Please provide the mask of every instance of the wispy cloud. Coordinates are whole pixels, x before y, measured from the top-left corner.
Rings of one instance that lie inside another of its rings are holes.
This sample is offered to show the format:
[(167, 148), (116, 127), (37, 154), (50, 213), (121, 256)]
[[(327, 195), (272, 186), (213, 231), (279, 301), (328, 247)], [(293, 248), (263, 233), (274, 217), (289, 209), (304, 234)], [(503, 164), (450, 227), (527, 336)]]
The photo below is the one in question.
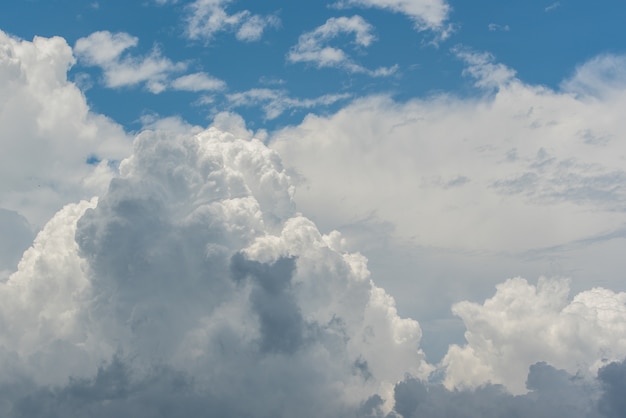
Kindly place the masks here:
[(77, 40), (74, 50), (80, 62), (85, 65), (101, 67), (104, 74), (104, 82), (107, 87), (116, 88), (144, 84), (147, 90), (155, 94), (160, 93), (167, 89), (193, 91), (207, 91), (222, 90), (226, 86), (225, 82), (202, 72), (184, 75), (172, 79), (175, 75), (187, 69), (188, 64), (183, 62), (176, 63), (163, 56), (156, 46), (146, 56), (135, 56), (128, 54), (127, 50), (138, 45), (138, 38), (125, 33), (113, 33), (106, 31), (101, 31)]
[(353, 73), (363, 73), (372, 76), (389, 76), (396, 71), (398, 67), (383, 67), (373, 70), (368, 69), (356, 63), (343, 49), (330, 46), (329, 42), (342, 34), (354, 35), (354, 46), (358, 48), (368, 48), (376, 38), (373, 33), (373, 27), (360, 16), (347, 17), (330, 18), (322, 25), (310, 32), (306, 32), (300, 36), (297, 44), (291, 48), (287, 56), (288, 61), (294, 63), (311, 63), (320, 68), (340, 68)]
[(191, 91), (195, 92), (202, 91), (211, 91), (222, 90), (226, 87), (226, 83), (222, 80), (213, 77), (206, 73), (201, 72), (199, 73), (195, 73), (182, 76), (175, 79), (171, 82), (171, 88), (177, 90)]
[(87, 37), (78, 39), (75, 45), (74, 50), (79, 59), (84, 65), (97, 66), (103, 69), (105, 85), (114, 88), (135, 85), (145, 83), (146, 88), (153, 93), (159, 93), (167, 88), (167, 81), (171, 74), (183, 71), (187, 68), (187, 64), (182, 62), (176, 63), (161, 55), (160, 51), (156, 46), (145, 56), (138, 57), (125, 54), (125, 50), (138, 45), (138, 38), (125, 33), (113, 33), (106, 31), (100, 31), (92, 34)]
[(285, 90), (261, 88), (246, 91), (227, 95), (227, 99), (232, 107), (249, 106), (261, 106), (267, 119), (275, 119), (286, 111), (298, 109), (308, 109), (320, 106), (327, 106), (350, 97), (350, 94), (330, 94), (311, 99), (291, 98)]
[(233, 0), (196, 0), (188, 6), (189, 14), (187, 18), (187, 27), (186, 31), (188, 38), (196, 40), (203, 40), (210, 43), (218, 32), (234, 32), (237, 39), (246, 42), (257, 41), (262, 38), (263, 33), (267, 28), (280, 26), (280, 21), (278, 17), (274, 15), (256, 15), (247, 10), (240, 11), (232, 14), (227, 13), (226, 6)]
[(363, 7), (387, 9), (393, 12), (405, 14), (414, 21), (415, 27), (419, 30), (424, 30), (428, 29), (445, 33), (448, 29), (445, 24), (451, 8), (445, 0), (341, 0), (334, 4), (337, 7)]
[(491, 31), (503, 31), (507, 32), (511, 30), (510, 29), (509, 25), (501, 25), (494, 23), (489, 23), (488, 26), (488, 30)]
[(553, 11), (559, 7), (560, 7), (561, 3), (558, 1), (556, 2), (549, 4), (551, 5), (546, 6), (544, 10), (545, 12), (549, 12)]

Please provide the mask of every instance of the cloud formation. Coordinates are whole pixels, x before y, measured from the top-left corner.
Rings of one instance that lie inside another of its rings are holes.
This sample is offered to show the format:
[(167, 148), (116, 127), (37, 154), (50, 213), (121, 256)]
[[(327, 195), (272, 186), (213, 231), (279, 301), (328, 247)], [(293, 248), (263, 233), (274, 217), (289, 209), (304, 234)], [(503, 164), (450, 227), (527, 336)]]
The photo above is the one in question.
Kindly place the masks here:
[(617, 293), (601, 288), (595, 288), (578, 294), (569, 301), (569, 284), (567, 280), (540, 278), (535, 287), (523, 279), (516, 277), (498, 285), (495, 295), (481, 304), (463, 302), (453, 305), (452, 312), (463, 320), (466, 328), (465, 336), (467, 343), (463, 346), (452, 345), (441, 363), (448, 369), (444, 383), (450, 388), (459, 387), (475, 387), (488, 383), (501, 384), (514, 393), (524, 393), (527, 370), (530, 365), (543, 361), (572, 374), (586, 374), (592, 377), (600, 367), (611, 361), (621, 361), (626, 355), (626, 293)]
[(264, 31), (268, 28), (279, 26), (280, 22), (279, 18), (274, 15), (263, 16), (254, 14), (247, 10), (244, 10), (230, 15), (226, 10), (226, 6), (233, 0), (196, 0), (188, 6), (189, 11), (189, 15), (187, 19), (187, 36), (191, 39), (209, 42), (215, 37), (217, 33), (225, 31), (234, 32), (237, 39), (245, 42), (258, 41), (262, 36)]
[(383, 67), (373, 70), (368, 69), (358, 64), (342, 49), (329, 46), (328, 42), (340, 35), (347, 34), (354, 36), (354, 43), (357, 48), (367, 48), (375, 39), (373, 32), (373, 27), (361, 17), (357, 16), (347, 17), (330, 18), (322, 25), (310, 32), (305, 33), (300, 36), (297, 44), (291, 48), (287, 56), (287, 60), (292, 63), (312, 63), (319, 68), (340, 68), (353, 73), (363, 73), (372, 76), (387, 76), (392, 74), (396, 71), (396, 67)]
[(91, 197), (104, 191), (115, 170), (117, 162), (129, 154), (131, 141), (120, 126), (104, 116), (92, 113), (89, 109), (84, 96), (74, 83), (67, 80), (67, 72), (75, 61), (71, 49), (63, 39), (58, 37), (48, 38), (36, 37), (31, 41), (22, 40), (11, 37), (0, 31), (0, 134), (3, 150), (0, 154), (0, 207), (17, 212), (33, 224), (33, 229), (37, 230), (58, 210), (67, 202)]
[[(299, 410), (303, 416), (318, 416), (320, 404), (329, 408), (325, 416), (358, 408), (371, 396), (379, 394), (391, 408), (393, 387), (406, 373), (425, 378), (431, 370), (419, 348), (421, 332), (417, 321), (398, 317), (392, 298), (371, 282), (364, 257), (343, 251), (340, 234), (322, 235), (311, 221), (294, 211), (293, 187), (276, 154), (257, 140), (242, 140), (214, 128), (192, 135), (145, 131), (135, 139), (133, 155), (121, 163), (120, 174), (101, 198), (66, 206), (49, 222), (23, 257), (18, 270), (0, 288), (1, 359), (3, 382), (22, 380), (42, 388), (46, 385), (57, 388), (46, 394), (51, 403), (58, 402), (62, 393), (94, 393), (90, 403), (107, 396), (108, 379), (121, 380), (119, 397), (131, 396), (125, 385), (143, 384), (141, 391), (163, 390), (177, 374), (193, 382), (193, 390), (204, 394), (204, 402), (219, 402), (227, 410), (255, 416), (290, 416)], [(239, 395), (244, 387), (252, 395), (243, 404)]]
[[(460, 302), (452, 308), (466, 326), (466, 345), (453, 345), (439, 367), (428, 364), (420, 347), (422, 331), (417, 321), (399, 316), (393, 298), (371, 280), (366, 261), (337, 230), (324, 235), (313, 221), (296, 211), (294, 184), (277, 153), (254, 138), (237, 115), (221, 114), (216, 123), (227, 129), (199, 129), (174, 117), (145, 124), (154, 127), (135, 138), (133, 154), (121, 163), (118, 177), (109, 161), (127, 151), (124, 132), (111, 121), (90, 113), (79, 90), (64, 77), (73, 60), (70, 47), (60, 38), (23, 41), (4, 36), (0, 56), (2, 134), (8, 148), (26, 162), (41, 156), (19, 153), (38, 146), (47, 151), (37, 167), (18, 166), (5, 156), (3, 178), (6, 190), (27, 172), (53, 180), (58, 191), (57, 202), (99, 195), (64, 207), (43, 228), (23, 256), (16, 271), (0, 283), (0, 415), (8, 417), (71, 416), (89, 417), (182, 415), (259, 416), (407, 417), (418, 416), (533, 416), (615, 417), (624, 415), (626, 294), (597, 287), (568, 296), (569, 281), (543, 278), (535, 286), (520, 278), (505, 281), (485, 303)], [(473, 100), (442, 96), (401, 104), (383, 96), (363, 99), (326, 118), (309, 116), (300, 127), (281, 131), (272, 142), (293, 161), (301, 157), (302, 173), (313, 193), (325, 177), (311, 175), (309, 157), (324, 160), (330, 181), (318, 203), (325, 224), (360, 214), (373, 199), (384, 197), (381, 214), (411, 232), (411, 224), (393, 216), (401, 209), (424, 210), (427, 219), (412, 214), (411, 222), (441, 238), (444, 246), (476, 244), (528, 249), (534, 245), (530, 235), (495, 236), (489, 207), (523, 202), (524, 216), (549, 205), (585, 209), (582, 224), (551, 217), (564, 223), (556, 242), (571, 242), (620, 224), (623, 200), (620, 144), (612, 139), (620, 133), (621, 73), (610, 69), (617, 56), (591, 61), (572, 77), (572, 89), (559, 92), (520, 83), (511, 71), (483, 55), (470, 53), (462, 58), (484, 96)], [(0, 211), (0, 226), (20, 240), (0, 260), (11, 264), (29, 236), (21, 205)], [(465, 198), (464, 217), (454, 227), (482, 219), (480, 234), (445, 229), (438, 212), (454, 212), (446, 198), (450, 192)], [(337, 192), (350, 177), (359, 177), (362, 208)], [(129, 42), (123, 37), (93, 56), (101, 60), (119, 56)], [(407, 183), (397, 182), (399, 172), (418, 173), (417, 201)], [(201, 72), (190, 86), (212, 80)], [(21, 197), (38, 196), (24, 185)], [(394, 199), (394, 187), (401, 187), (403, 200)], [(468, 153), (480, 156), (474, 165), (466, 161)], [(342, 207), (324, 207), (338, 197)], [(495, 132), (503, 145), (486, 135)], [(65, 163), (60, 169), (46, 158)], [(390, 169), (384, 178), (378, 167)], [(337, 161), (347, 164), (337, 172)]]

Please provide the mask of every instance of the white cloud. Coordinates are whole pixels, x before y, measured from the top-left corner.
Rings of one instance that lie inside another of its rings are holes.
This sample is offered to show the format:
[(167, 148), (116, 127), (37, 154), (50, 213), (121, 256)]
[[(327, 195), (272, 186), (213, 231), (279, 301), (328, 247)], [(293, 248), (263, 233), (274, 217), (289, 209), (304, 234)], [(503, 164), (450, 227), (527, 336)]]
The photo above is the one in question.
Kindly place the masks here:
[(172, 74), (186, 70), (186, 63), (175, 63), (161, 55), (160, 51), (156, 47), (147, 55), (143, 57), (133, 57), (127, 54), (123, 55), (126, 50), (137, 45), (138, 39), (125, 33), (113, 33), (106, 31), (101, 31), (77, 40), (74, 50), (81, 62), (88, 65), (101, 67), (104, 72), (105, 85), (114, 88), (126, 86), (131, 86), (143, 83), (150, 92), (158, 94), (167, 88), (168, 79)]
[[(64, 386), (68, 381), (85, 382), (98, 378), (105, 364), (127, 368), (134, 381), (144, 381), (156, 370), (169, 370), (193, 382), (206, 399), (219, 399), (222, 407), (242, 409), (238, 415), (271, 416), (339, 416), (338, 411), (357, 410), (371, 395), (381, 395), (388, 411), (393, 405), (393, 387), (407, 373), (424, 379), (431, 370), (418, 346), (422, 334), (418, 322), (398, 317), (392, 298), (371, 282), (364, 256), (342, 251), (340, 234), (322, 235), (310, 220), (295, 212), (292, 185), (277, 155), (256, 139), (242, 140), (212, 128), (194, 135), (177, 132), (144, 132), (135, 139), (133, 155), (120, 165), (121, 176), (113, 180), (107, 192), (97, 200), (68, 205), (46, 225), (7, 282), (0, 282), (0, 384), (10, 384), (22, 378), (40, 385)], [(242, 389), (249, 394), (242, 401)]]
[(455, 47), (452, 51), (459, 58), (467, 64), (462, 74), (471, 76), (475, 81), (475, 86), (483, 88), (497, 88), (504, 87), (509, 83), (515, 81), (515, 76), (516, 72), (502, 63), (497, 63), (492, 55), (488, 53), (480, 53), (461, 47)]
[(319, 68), (329, 67), (334, 68), (340, 68), (355, 73), (363, 73), (373, 76), (388, 76), (394, 73), (398, 67), (383, 67), (373, 70), (368, 69), (354, 62), (343, 49), (333, 47), (328, 45), (329, 41), (343, 34), (354, 35), (356, 48), (367, 48), (375, 39), (372, 26), (359, 16), (330, 18), (325, 23), (312, 31), (304, 33), (300, 36), (297, 44), (291, 48), (287, 56), (288, 61), (294, 63), (313, 63)]
[[(27, 218), (35, 230), (39, 228), (59, 209), (67, 202), (90, 197), (101, 192), (115, 171), (115, 161), (124, 158), (130, 150), (130, 140), (119, 125), (104, 117), (90, 112), (84, 96), (74, 83), (67, 81), (67, 71), (74, 63), (71, 47), (60, 37), (47, 38), (35, 37), (32, 42), (13, 38), (0, 31), (0, 136), (3, 142), (0, 158), (0, 207), (18, 212)], [(112, 52), (103, 50), (97, 55), (98, 59), (104, 59)], [(128, 40), (119, 38), (114, 47), (121, 48)], [(94, 161), (102, 160), (97, 166), (87, 163), (90, 159)]]
[(227, 99), (232, 107), (251, 106), (261, 105), (267, 119), (274, 119), (280, 116), (284, 111), (299, 109), (309, 109), (321, 106), (327, 106), (350, 97), (350, 94), (329, 94), (310, 99), (305, 99), (291, 98), (285, 90), (281, 90), (262, 88), (258, 88), (242, 92), (228, 94)]
[(595, 98), (521, 83), (505, 66), (472, 55), (467, 75), (484, 88), (468, 98), (443, 94), (400, 102), (385, 96), (360, 98), (331, 115), (308, 115), (301, 124), (271, 134), (269, 142), (298, 181), (297, 208), (310, 216), (322, 230), (338, 229), (346, 238), (351, 249), (363, 251), (370, 260), (370, 267), (384, 287), (397, 297), (400, 312), (419, 319), (425, 331), (424, 345), (428, 355), (443, 355), (449, 342), (462, 340), (462, 325), (449, 316), (449, 306), (460, 299), (483, 300), (502, 278), (519, 275), (530, 277), (561, 275), (572, 278), (574, 292), (599, 286), (625, 291), (622, 272), (626, 262), (620, 255), (626, 238), (625, 144), (620, 140), (626, 133), (621, 110), (626, 104), (626, 90), (615, 88), (610, 95)]
[(555, 2), (554, 2), (549, 5), (545, 7), (544, 11), (546, 12), (550, 12), (556, 9), (561, 5), (559, 1)]
[(205, 73), (194, 73), (183, 76), (177, 78), (172, 81), (171, 85), (172, 89), (198, 92), (196, 91), (210, 91), (221, 90), (226, 87), (226, 83), (222, 80), (213, 77)]
[(524, 84), (514, 77), (514, 72), (501, 64), (494, 64), (486, 55), (460, 53), (469, 64), (465, 72), (475, 78), (478, 86), (498, 89), (477, 98), (459, 98), (443, 95), (400, 103), (383, 96), (359, 99), (333, 115), (325, 117), (309, 115), (299, 127), (287, 128), (273, 136), (272, 147), (279, 151), (287, 164), (306, 179), (306, 186), (298, 194), (298, 204), (325, 225), (334, 228), (367, 218), (372, 214), (396, 227), (396, 234), (421, 245), (470, 250), (520, 251), (557, 245), (619, 228), (626, 222), (623, 210), (626, 203), (622, 157), (626, 151), (619, 139), (625, 130), (619, 111), (626, 96), (622, 88), (605, 100), (577, 99), (570, 94)]
[(572, 77), (564, 81), (561, 86), (565, 91), (570, 92), (582, 97), (595, 97), (599, 99), (608, 99), (607, 96), (620, 95), (626, 88), (626, 55), (620, 55), (605, 54), (597, 56), (577, 67)]
[(342, 0), (335, 4), (339, 7), (357, 6), (387, 9), (393, 12), (405, 14), (414, 21), (415, 27), (419, 30), (426, 30), (426, 29), (444, 32), (448, 30), (444, 25), (450, 11), (450, 7), (445, 0)]
[(226, 7), (233, 0), (196, 0), (188, 6), (190, 12), (187, 21), (187, 34), (190, 39), (199, 40), (211, 41), (217, 33), (224, 31), (235, 32), (237, 39), (245, 42), (258, 41), (262, 36), (265, 29), (278, 26), (281, 23), (277, 16), (271, 15), (266, 16), (256, 15), (247, 10), (240, 11), (234, 14), (228, 14)]
[(489, 23), (488, 26), (488, 30), (491, 31), (503, 31), (507, 32), (511, 30), (510, 29), (509, 25), (501, 25), (494, 23)]
[(609, 362), (626, 358), (626, 293), (617, 293), (599, 287), (577, 294), (572, 300), (568, 300), (569, 286), (568, 280), (540, 278), (536, 286), (529, 284), (525, 279), (515, 278), (498, 285), (495, 295), (481, 304), (462, 302), (454, 305), (452, 311), (462, 319), (467, 329), (465, 336), (467, 342), (464, 346), (452, 345), (442, 363), (447, 369), (445, 382), (448, 387), (475, 387), (486, 383), (503, 384), (514, 393), (524, 393), (526, 389), (526, 377), (530, 365), (543, 361), (574, 374), (594, 376), (598, 369)]

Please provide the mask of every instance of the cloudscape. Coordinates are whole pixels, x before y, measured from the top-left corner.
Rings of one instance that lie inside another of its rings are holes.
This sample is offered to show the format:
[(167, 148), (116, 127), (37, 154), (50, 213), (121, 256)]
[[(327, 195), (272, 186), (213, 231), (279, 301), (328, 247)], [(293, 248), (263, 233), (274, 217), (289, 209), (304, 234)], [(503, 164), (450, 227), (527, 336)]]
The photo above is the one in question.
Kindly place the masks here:
[(54, 417), (560, 417), (626, 417), (626, 130), (626, 45), (622, 31), (626, 7), (616, 2), (599, 6), (572, 0), (507, 3), (434, 0), (350, 0), (307, 2), (234, 0), (56, 1), (10, 1), (0, 17), (0, 416), (9, 418)]

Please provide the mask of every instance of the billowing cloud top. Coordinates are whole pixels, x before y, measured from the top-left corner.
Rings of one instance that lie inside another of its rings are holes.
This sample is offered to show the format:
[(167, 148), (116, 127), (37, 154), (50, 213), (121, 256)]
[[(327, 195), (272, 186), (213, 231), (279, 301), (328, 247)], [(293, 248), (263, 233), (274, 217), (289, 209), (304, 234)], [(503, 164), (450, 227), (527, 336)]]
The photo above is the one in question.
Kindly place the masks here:
[[(306, 404), (311, 412), (315, 403), (335, 410), (357, 408), (372, 395), (381, 394), (391, 403), (394, 384), (408, 374), (425, 378), (431, 370), (418, 347), (421, 334), (417, 321), (398, 317), (391, 297), (371, 282), (364, 257), (342, 252), (340, 234), (322, 235), (311, 221), (293, 211), (293, 189), (276, 153), (257, 140), (242, 140), (213, 128), (190, 137), (146, 131), (135, 139), (133, 155), (122, 163), (120, 177), (113, 180), (107, 193), (97, 200), (67, 206), (50, 221), (24, 255), (19, 270), (0, 286), (1, 359), (3, 382), (9, 385), (18, 376), (41, 384), (64, 385), (68, 378), (90, 378), (104, 362), (128, 369), (134, 379), (143, 379), (147, 374), (164, 367), (183, 373), (207, 394), (244, 414), (292, 416)], [(252, 395), (243, 404), (238, 399), (244, 387)]]

